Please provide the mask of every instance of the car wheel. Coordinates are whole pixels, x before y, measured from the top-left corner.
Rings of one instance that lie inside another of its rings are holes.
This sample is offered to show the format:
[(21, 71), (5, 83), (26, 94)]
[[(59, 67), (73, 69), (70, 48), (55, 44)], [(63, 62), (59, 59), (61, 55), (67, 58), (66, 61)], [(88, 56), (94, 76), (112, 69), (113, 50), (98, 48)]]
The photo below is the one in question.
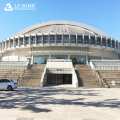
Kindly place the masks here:
[(7, 90), (10, 91), (12, 90), (12, 87), (10, 86), (8, 86)]

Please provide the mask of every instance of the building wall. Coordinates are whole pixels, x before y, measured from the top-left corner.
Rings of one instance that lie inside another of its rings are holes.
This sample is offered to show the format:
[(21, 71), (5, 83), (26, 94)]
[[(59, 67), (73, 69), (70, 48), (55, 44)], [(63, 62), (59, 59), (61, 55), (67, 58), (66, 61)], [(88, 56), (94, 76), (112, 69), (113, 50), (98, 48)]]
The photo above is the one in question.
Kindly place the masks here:
[[(86, 51), (86, 47), (80, 47), (68, 46), (70, 47), (66, 46), (54, 46), (50, 47), (52, 46), (48, 47), (50, 46), (42, 47), (43, 46), (39, 47), (29, 48), (24, 48), (18, 49), (7, 51), (6, 52), (2, 54), (2, 60), (4, 61), (11, 60), (15, 60), (27, 58), (31, 58), (32, 56), (30, 53), (27, 53), (32, 50), (35, 51), (52, 51), (50, 50), (57, 51), (57, 50), (60, 51), (58, 50), (65, 51), (63, 50), (67, 51), (69, 50), (70, 51)], [(112, 51), (103, 49), (103, 59), (119, 59), (119, 55), (115, 52), (117, 51)], [(87, 56), (89, 57), (90, 58), (98, 58), (98, 59), (102, 58), (102, 50), (98, 48), (89, 48), (88, 51), (93, 52)], [(65, 57), (68, 57), (68, 55), (51, 55), (51, 57), (63, 57), (61, 56)], [(72, 55), (69, 57), (82, 57), (82, 58), (86, 57), (86, 55)], [(49, 55), (36, 55), (38, 56), (34, 56), (35, 57), (49, 57)]]

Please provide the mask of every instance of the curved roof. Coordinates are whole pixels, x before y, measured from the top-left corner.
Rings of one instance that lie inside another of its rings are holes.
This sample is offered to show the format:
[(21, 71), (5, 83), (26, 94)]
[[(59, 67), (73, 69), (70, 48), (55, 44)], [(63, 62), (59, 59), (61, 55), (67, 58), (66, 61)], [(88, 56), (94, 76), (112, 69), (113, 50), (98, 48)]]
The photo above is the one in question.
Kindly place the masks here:
[(11, 37), (16, 36), (27, 34), (45, 33), (80, 33), (89, 34), (93, 34), (106, 36), (110, 37), (108, 35), (101, 31), (95, 28), (85, 24), (71, 21), (58, 20), (56, 21), (51, 21), (39, 23), (28, 27), (18, 32)]

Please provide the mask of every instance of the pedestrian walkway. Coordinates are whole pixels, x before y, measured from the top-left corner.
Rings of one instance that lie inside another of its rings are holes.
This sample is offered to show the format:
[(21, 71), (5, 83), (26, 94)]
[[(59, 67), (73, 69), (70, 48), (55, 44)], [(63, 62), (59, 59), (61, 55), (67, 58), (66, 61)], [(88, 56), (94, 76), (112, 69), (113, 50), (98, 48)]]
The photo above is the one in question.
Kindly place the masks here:
[(120, 89), (116, 88), (112, 89), (113, 88), (107, 89), (109, 88), (75, 88), (71, 86), (73, 85), (46, 85), (45, 87), (41, 88), (19, 88), (14, 91), (0, 91), (0, 120), (120, 120)]

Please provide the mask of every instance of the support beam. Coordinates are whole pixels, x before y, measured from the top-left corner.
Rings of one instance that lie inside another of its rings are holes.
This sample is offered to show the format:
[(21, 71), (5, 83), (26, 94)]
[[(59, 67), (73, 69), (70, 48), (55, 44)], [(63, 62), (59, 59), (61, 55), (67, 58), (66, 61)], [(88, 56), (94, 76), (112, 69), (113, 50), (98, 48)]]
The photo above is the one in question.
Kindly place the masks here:
[(68, 60), (70, 60), (70, 54), (68, 52)]
[(101, 51), (101, 58), (103, 61), (103, 48)]
[(88, 53), (87, 55), (88, 48), (86, 48), (86, 65), (88, 65)]
[(49, 60), (51, 60), (51, 53), (49, 53)]

